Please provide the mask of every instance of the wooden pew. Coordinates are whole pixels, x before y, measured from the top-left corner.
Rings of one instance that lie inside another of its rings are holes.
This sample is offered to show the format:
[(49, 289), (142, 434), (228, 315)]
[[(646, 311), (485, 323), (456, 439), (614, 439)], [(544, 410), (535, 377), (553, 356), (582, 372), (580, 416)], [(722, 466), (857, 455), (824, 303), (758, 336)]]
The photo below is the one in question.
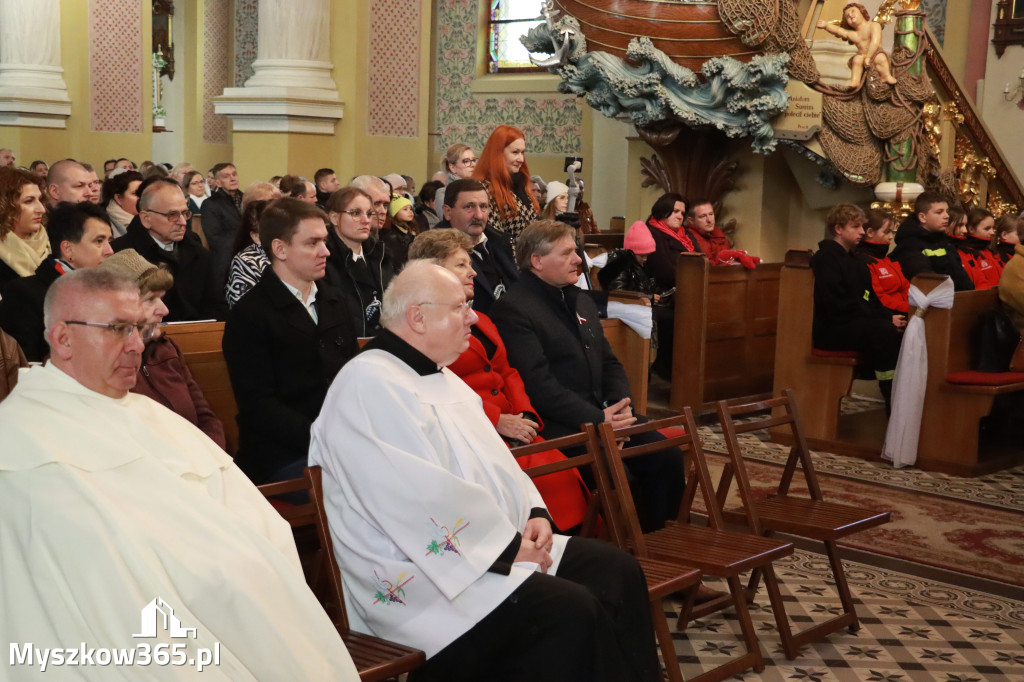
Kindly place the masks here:
[[(603, 330), (613, 352), (624, 367), (629, 381), (632, 395), (632, 411), (642, 414), (646, 414), (647, 404), (648, 381), (650, 362), (650, 340), (643, 337), (619, 319), (602, 319)], [(642, 305), (650, 307), (650, 302), (644, 295), (636, 292), (617, 291), (610, 294), (609, 299), (621, 302)]]
[[(882, 409), (847, 415), (840, 415), (841, 399), (849, 393), (859, 362), (858, 354), (849, 352), (824, 352), (813, 349), (812, 338), (814, 277), (810, 265), (811, 252), (806, 250), (789, 250), (780, 273), (776, 345), (774, 368), (774, 391), (777, 395), (787, 388), (792, 388), (801, 412), (807, 442), (811, 448), (851, 456), (875, 460), (880, 459), (887, 421)], [(772, 441), (791, 444), (791, 435), (787, 429), (771, 429)]]
[(741, 265), (711, 266), (704, 257), (694, 254), (683, 254), (677, 265), (677, 287), (675, 298), (672, 379), (669, 406), (678, 412), (688, 405), (697, 413), (715, 410), (715, 401), (770, 393), (773, 388), (781, 263), (764, 263), (749, 271)]
[(173, 324), (164, 327), (163, 332), (175, 341), (181, 349), (189, 369), (217, 417), (222, 421), (225, 433), (228, 454), (235, 456), (238, 448), (238, 431), (236, 416), (238, 411), (221, 347), (221, 342), (224, 326), (224, 322), (197, 322), (193, 323)]
[[(1012, 466), (1024, 461), (1023, 435), (1019, 429), (1019, 420), (1008, 439), (994, 429), (982, 435), (979, 428), (983, 417), (989, 415), (997, 397), (1024, 390), (1024, 372), (980, 373), (971, 371), (971, 354), (974, 332), (980, 316), (998, 305), (998, 288), (986, 290), (956, 292), (953, 309), (930, 308), (924, 317), (928, 355), (928, 376), (916, 466), (921, 469), (961, 476), (976, 476)], [(940, 276), (922, 275), (914, 278), (913, 284), (927, 294), (944, 279)]]

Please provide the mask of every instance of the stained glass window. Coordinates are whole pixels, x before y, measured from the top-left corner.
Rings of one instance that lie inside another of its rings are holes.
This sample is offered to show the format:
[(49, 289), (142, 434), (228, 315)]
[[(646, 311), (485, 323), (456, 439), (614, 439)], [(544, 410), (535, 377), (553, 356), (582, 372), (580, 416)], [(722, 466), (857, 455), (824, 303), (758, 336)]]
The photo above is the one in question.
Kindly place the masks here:
[(518, 39), (544, 20), (539, 16), (544, 0), (490, 0), (489, 53), (489, 73), (515, 71), (540, 70), (529, 61), (530, 54)]

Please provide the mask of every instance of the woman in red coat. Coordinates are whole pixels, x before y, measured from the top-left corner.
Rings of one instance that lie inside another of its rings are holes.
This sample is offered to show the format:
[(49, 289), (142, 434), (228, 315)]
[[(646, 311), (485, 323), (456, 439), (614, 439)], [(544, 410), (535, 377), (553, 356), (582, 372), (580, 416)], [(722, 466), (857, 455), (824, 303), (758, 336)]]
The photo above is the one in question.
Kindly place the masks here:
[[(477, 312), (478, 322), (473, 326), (469, 348), (448, 368), (466, 382), (482, 399), (484, 411), (499, 433), (510, 447), (543, 440), (538, 434), (543, 425), (526, 394), (524, 384), (518, 372), (509, 365), (505, 346), (493, 322), (483, 313)], [(468, 301), (473, 298), (473, 280), (475, 276), (469, 252), (473, 247), (472, 240), (463, 232), (453, 229), (434, 229), (417, 236), (410, 247), (409, 260), (428, 259), (449, 270), (462, 281)], [(556, 525), (564, 531), (582, 524), (587, 506), (586, 487), (578, 473), (569, 471), (545, 476), (534, 480)], [(519, 463), (524, 469), (566, 458), (560, 451), (551, 450), (520, 458)]]

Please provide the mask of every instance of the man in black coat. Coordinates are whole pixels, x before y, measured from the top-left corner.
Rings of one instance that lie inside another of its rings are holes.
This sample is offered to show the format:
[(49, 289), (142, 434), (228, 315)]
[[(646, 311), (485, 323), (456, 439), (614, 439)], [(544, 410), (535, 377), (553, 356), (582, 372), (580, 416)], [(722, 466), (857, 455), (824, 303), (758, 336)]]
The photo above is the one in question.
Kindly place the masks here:
[(163, 300), (169, 309), (166, 321), (188, 321), (208, 319), (224, 320), (227, 312), (223, 280), (216, 280), (209, 250), (204, 248), (197, 233), (187, 231), (188, 213), (186, 199), (179, 185), (170, 179), (160, 178), (144, 189), (139, 200), (139, 221), (129, 225), (125, 235), (114, 240), (112, 244), (114, 252), (132, 248), (150, 263), (166, 266), (174, 278), (174, 285)]
[(202, 203), (202, 228), (211, 252), (214, 274), (222, 289), (227, 279), (228, 270), (234, 254), (234, 244), (242, 219), (241, 210), (243, 194), (239, 189), (239, 181), (237, 171), (232, 163), (218, 163), (210, 170), (217, 185), (210, 197)]
[(951, 276), (956, 291), (974, 289), (973, 282), (963, 267), (956, 244), (946, 231), (949, 218), (947, 199), (936, 192), (924, 192), (915, 199), (914, 212), (900, 226), (895, 235), (896, 248), (891, 252), (890, 259), (899, 263), (906, 278), (910, 282), (918, 273), (937, 273)]
[(474, 280), (473, 309), (488, 315), (495, 302), (519, 277), (511, 246), (506, 236), (495, 229), (486, 227), (489, 214), (489, 202), (486, 188), (478, 181), (470, 179), (460, 179), (451, 183), (445, 188), (442, 220), (435, 228), (455, 228), (465, 233), (473, 240), (474, 246), (471, 254), (473, 267), (477, 274)]
[(902, 314), (894, 314), (881, 305), (874, 293), (869, 268), (853, 252), (863, 237), (864, 212), (853, 204), (839, 204), (831, 209), (827, 217), (826, 239), (819, 243), (818, 250), (810, 260), (814, 275), (814, 311), (812, 335), (814, 347), (826, 350), (851, 350), (863, 353), (873, 369), (888, 410), (890, 405), (891, 389), (906, 320)]
[[(638, 421), (632, 412), (630, 386), (623, 367), (613, 353), (604, 333), (595, 302), (575, 285), (579, 262), (573, 228), (552, 220), (539, 220), (523, 230), (517, 243), (517, 258), (521, 272), (520, 280), (494, 305), (491, 315), (506, 345), (510, 364), (519, 371), (532, 402), (544, 424), (543, 437), (554, 438), (579, 432), (583, 423), (609, 422), (618, 428)], [(630, 460), (626, 469), (635, 481), (634, 493), (642, 526), (647, 530), (659, 528), (668, 519), (676, 517), (684, 485), (682, 454), (676, 449)], [(655, 433), (635, 438), (636, 443), (663, 439)]]
[(51, 247), (51, 255), (42, 262), (32, 276), (16, 279), (6, 285), (0, 293), (0, 327), (17, 340), (29, 361), (42, 362), (50, 352), (45, 337), (43, 303), (50, 286), (61, 275), (71, 270), (95, 267), (112, 254), (110, 222), (105, 210), (85, 200), (82, 204), (61, 203), (50, 212), (47, 230)]
[(239, 444), (238, 465), (256, 484), (298, 477), (306, 465), (311, 425), (319, 413), (329, 387), (338, 371), (358, 350), (357, 338), (340, 292), (327, 285), (316, 285), (324, 276), (328, 253), (326, 215), (315, 205), (284, 197), (266, 208), (260, 220), (260, 240), (271, 262), (256, 286), (234, 306), (228, 318), (223, 335), (223, 350), (238, 408)]

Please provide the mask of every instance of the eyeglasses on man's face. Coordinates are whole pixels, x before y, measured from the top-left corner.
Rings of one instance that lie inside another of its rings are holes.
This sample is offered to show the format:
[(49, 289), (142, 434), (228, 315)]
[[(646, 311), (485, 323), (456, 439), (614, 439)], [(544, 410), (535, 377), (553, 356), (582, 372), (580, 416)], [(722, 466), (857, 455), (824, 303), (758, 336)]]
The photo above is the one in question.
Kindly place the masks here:
[(64, 324), (100, 328), (121, 338), (121, 340), (126, 342), (130, 337), (133, 330), (137, 331), (142, 341), (147, 342), (153, 338), (156, 332), (159, 327), (158, 323), (143, 322), (135, 323), (124, 322), (122, 323), (105, 323), (75, 320), (65, 320)]
[(464, 316), (472, 312), (472, 299), (458, 303), (448, 303), (429, 301), (422, 302), (417, 304), (418, 306), (431, 305), (448, 306), (451, 312), (457, 312)]
[(190, 210), (162, 212), (149, 209), (142, 209), (142, 211), (155, 214), (162, 216), (170, 222), (176, 223), (183, 219), (185, 221), (190, 220), (193, 214)]

